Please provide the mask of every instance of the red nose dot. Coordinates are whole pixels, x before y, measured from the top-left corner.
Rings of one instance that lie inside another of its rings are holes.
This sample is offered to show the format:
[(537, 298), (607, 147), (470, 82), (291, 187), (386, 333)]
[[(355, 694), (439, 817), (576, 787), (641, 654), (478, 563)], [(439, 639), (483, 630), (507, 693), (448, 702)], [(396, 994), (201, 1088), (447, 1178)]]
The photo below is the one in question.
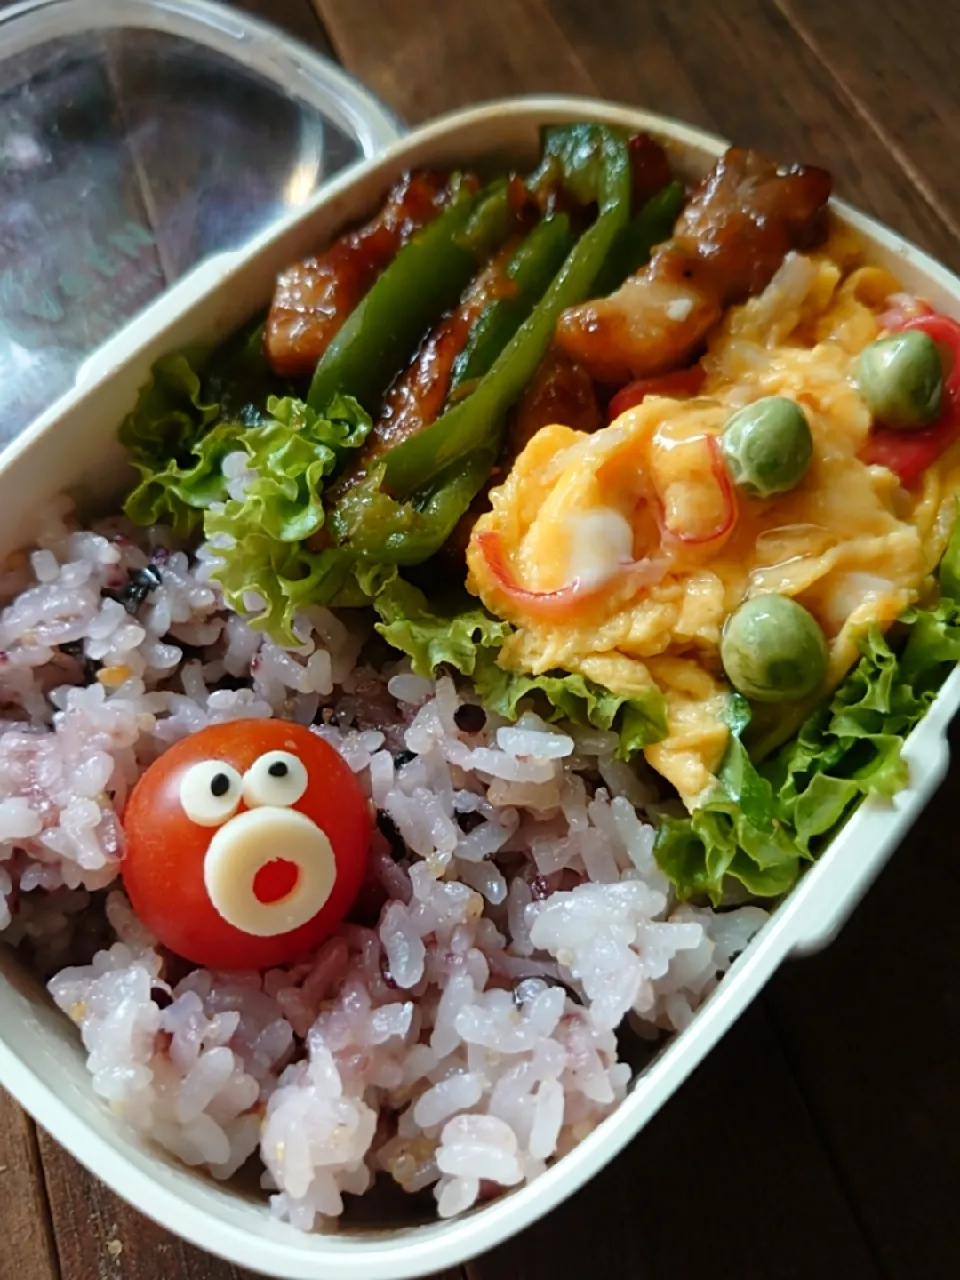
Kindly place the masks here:
[(285, 859), (277, 858), (263, 865), (255, 875), (253, 883), (253, 892), (258, 901), (264, 904), (272, 904), (285, 898), (295, 889), (299, 876), (299, 870), (296, 864)]

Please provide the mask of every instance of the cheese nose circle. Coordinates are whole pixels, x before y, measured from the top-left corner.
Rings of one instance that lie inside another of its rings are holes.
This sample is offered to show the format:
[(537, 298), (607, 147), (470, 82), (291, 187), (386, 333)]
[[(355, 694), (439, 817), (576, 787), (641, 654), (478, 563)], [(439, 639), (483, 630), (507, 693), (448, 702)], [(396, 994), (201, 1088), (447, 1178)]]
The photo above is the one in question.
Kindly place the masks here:
[[(253, 936), (270, 937), (287, 933), (305, 924), (319, 912), (331, 894), (336, 878), (335, 857), (328, 837), (310, 818), (295, 809), (264, 806), (239, 813), (215, 832), (204, 859), (204, 880), (211, 902), (222, 917), (235, 928)], [(298, 873), (296, 883), (286, 896), (274, 902), (260, 902), (254, 890), (255, 877), (264, 866), (277, 859), (294, 864)]]

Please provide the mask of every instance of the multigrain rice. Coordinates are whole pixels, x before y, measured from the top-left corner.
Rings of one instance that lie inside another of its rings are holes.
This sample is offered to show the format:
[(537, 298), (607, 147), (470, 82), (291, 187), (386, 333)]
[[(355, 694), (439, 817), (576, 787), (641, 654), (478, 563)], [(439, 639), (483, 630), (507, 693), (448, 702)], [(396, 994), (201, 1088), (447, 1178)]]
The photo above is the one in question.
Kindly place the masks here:
[[(185, 1162), (226, 1180), (257, 1153), (275, 1215), (308, 1230), (343, 1211), (343, 1194), (360, 1195), (383, 1173), (412, 1193), (432, 1186), (441, 1217), (462, 1213), (493, 1188), (515, 1186), (538, 1175), (614, 1110), (629, 1088), (633, 1070), (617, 1051), (621, 1023), (647, 1038), (682, 1029), (767, 916), (753, 905), (722, 912), (676, 902), (652, 854), (658, 794), (648, 775), (615, 760), (613, 735), (547, 724), (528, 711), (514, 726), (478, 710), (470, 687), (421, 679), (399, 662), (376, 671), (363, 661), (363, 628), (320, 607), (297, 617), (298, 645), (282, 649), (227, 608), (210, 576), (216, 548), (188, 554), (161, 528), (144, 535), (117, 521), (82, 531), (65, 503), (53, 508), (33, 554), (12, 559), (0, 580), (0, 927), (48, 975), (52, 999), (78, 1026), (95, 1090), (120, 1116)], [(184, 969), (138, 923), (116, 881), (123, 853), (122, 806), (142, 770), (175, 741), (213, 722), (280, 715), (308, 725), (341, 753), (378, 812), (365, 910), (305, 962), (260, 975)], [(84, 922), (99, 918), (107, 943), (84, 955)]]

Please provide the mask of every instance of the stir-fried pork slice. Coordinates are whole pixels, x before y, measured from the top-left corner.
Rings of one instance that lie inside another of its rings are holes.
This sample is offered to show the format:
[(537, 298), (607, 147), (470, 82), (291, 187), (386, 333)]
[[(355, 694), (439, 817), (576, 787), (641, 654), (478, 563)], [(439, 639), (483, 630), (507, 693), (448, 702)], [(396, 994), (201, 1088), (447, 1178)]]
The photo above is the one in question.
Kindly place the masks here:
[(646, 133), (638, 133), (630, 138), (629, 147), (633, 186), (633, 208), (638, 211), (645, 202), (671, 182), (672, 177), (668, 155), (663, 146)]
[(535, 434), (544, 426), (559, 424), (591, 434), (604, 424), (593, 381), (584, 367), (556, 348), (551, 347), (525, 391), (511, 417), (500, 461), (501, 470), (507, 471)]
[(612, 384), (673, 369), (689, 358), (725, 308), (764, 289), (789, 251), (811, 247), (824, 232), (826, 207), (832, 180), (825, 170), (798, 166), (783, 170), (759, 152), (731, 147), (692, 196), (676, 224), (673, 238), (657, 248), (650, 263), (611, 295), (567, 310), (558, 321), (556, 340), (561, 350), (582, 363), (596, 380)]
[(414, 436), (437, 419), (445, 408), (451, 384), (454, 363), (466, 344), (474, 323), (497, 298), (508, 296), (513, 286), (504, 271), (516, 242), (510, 241), (468, 286), (456, 308), (443, 316), (424, 339), (410, 364), (396, 378), (386, 393), (380, 412), (366, 441), (345, 472), (328, 489), (325, 500), (331, 507), (366, 475), (370, 465), (389, 450)]
[(370, 221), (338, 238), (326, 251), (287, 268), (279, 277), (266, 324), (265, 350), (271, 367), (278, 375), (292, 377), (309, 376), (348, 316), (404, 244), (441, 212), (449, 194), (448, 175), (424, 171), (404, 175), (391, 189), (381, 209)]

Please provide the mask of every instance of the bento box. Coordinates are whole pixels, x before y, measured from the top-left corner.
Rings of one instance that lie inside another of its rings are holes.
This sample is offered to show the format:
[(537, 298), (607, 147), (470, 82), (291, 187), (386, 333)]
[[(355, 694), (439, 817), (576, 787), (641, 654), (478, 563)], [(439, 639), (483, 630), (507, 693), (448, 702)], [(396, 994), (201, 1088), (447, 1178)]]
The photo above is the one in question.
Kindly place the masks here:
[[(196, 1244), (242, 1266), (277, 1277), (352, 1277), (356, 1280), (398, 1280), (455, 1266), (517, 1233), (573, 1193), (631, 1141), (717, 1042), (786, 958), (816, 950), (830, 942), (943, 778), (948, 764), (946, 729), (960, 701), (960, 672), (954, 672), (906, 746), (910, 783), (890, 801), (869, 798), (771, 916), (687, 1027), (672, 1038), (638, 1075), (617, 1110), (534, 1180), (449, 1221), (399, 1219), (393, 1207), (367, 1214), (361, 1224), (303, 1234), (272, 1217), (266, 1205), (232, 1181), (222, 1185), (188, 1169), (117, 1121), (93, 1092), (76, 1032), (10, 950), (0, 957), (0, 1082), (79, 1160), (140, 1211)], [(596, 101), (557, 97), (514, 99), (461, 111), (414, 131), (378, 157), (350, 168), (330, 182), (319, 196), (241, 251), (208, 260), (86, 362), (74, 388), (0, 456), (0, 545), (5, 553), (28, 544), (39, 517), (62, 491), (76, 496), (82, 510), (96, 515), (121, 495), (131, 479), (116, 432), (158, 358), (175, 350), (211, 347), (264, 307), (279, 271), (370, 211), (389, 183), (411, 167), (531, 161), (542, 125), (585, 120), (646, 131), (665, 145), (675, 171), (690, 179), (701, 177), (725, 147), (721, 140), (648, 112)], [(946, 315), (960, 316), (960, 280), (893, 233), (839, 202), (833, 209), (866, 247), (870, 256)]]

